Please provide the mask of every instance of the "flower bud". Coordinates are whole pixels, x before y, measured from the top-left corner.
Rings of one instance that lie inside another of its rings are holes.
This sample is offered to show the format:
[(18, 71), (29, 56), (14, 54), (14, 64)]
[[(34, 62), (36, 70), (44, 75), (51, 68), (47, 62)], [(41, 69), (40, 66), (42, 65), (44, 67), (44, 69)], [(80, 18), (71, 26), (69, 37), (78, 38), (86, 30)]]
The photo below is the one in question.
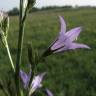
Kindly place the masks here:
[(24, 0), (23, 3), (23, 8), (24, 14), (26, 9), (30, 11), (30, 10), (34, 5), (36, 1), (37, 0)]
[(9, 19), (8, 14), (2, 11), (0, 11), (0, 27), (4, 33), (4, 34), (7, 38), (7, 34), (9, 29)]
[(3, 19), (3, 13), (4, 12), (0, 11), (0, 26), (1, 24), (1, 23)]
[(28, 4), (28, 0), (24, 0), (23, 3), (23, 8), (26, 9)]
[(23, 3), (23, 17), (26, 13), (27, 8), (28, 4), (28, 0), (24, 0)]
[(28, 0), (28, 10), (32, 9), (32, 8), (34, 5), (36, 1), (37, 0)]
[(4, 34), (3, 30), (0, 28), (0, 40), (6, 48), (6, 40), (5, 42), (6, 36)]

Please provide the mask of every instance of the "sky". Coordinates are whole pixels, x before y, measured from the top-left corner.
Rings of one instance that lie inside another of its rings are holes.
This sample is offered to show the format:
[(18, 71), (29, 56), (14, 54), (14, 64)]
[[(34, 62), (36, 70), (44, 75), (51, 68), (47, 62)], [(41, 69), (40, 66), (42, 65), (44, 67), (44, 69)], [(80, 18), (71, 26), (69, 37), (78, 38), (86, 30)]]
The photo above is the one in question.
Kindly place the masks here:
[[(75, 5), (82, 6), (86, 6), (84, 5), (88, 6), (86, 5), (96, 6), (96, 0), (36, 0), (36, 2), (35, 7), (42, 8), (40, 7), (53, 6), (53, 5), (60, 6), (68, 5), (77, 6)], [(0, 0), (0, 11), (2, 9), (6, 11), (7, 11), (13, 8), (14, 7), (18, 7), (19, 3), (19, 0)]]

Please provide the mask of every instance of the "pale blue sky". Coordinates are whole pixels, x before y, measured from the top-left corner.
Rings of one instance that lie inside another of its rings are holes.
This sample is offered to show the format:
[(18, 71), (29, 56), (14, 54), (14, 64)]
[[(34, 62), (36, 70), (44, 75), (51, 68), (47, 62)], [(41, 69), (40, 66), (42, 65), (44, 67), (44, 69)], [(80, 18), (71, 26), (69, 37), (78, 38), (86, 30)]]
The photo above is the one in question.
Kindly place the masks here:
[[(96, 6), (96, 0), (37, 0), (36, 3), (35, 7), (36, 6), (37, 7), (41, 7), (55, 5), (60, 5), (58, 6), (67, 5), (71, 5), (73, 6), (77, 5), (81, 6), (86, 5)], [(19, 0), (0, 0), (0, 9), (7, 10), (5, 11), (12, 9), (14, 7), (18, 6), (19, 2)]]

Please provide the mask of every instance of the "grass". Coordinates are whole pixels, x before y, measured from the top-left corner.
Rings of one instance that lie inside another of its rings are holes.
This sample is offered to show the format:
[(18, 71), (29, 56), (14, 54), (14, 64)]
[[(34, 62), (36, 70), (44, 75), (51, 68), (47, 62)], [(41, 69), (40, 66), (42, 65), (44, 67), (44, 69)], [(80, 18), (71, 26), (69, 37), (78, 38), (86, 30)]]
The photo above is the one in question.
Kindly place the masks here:
[[(25, 34), (24, 45), (23, 50), (22, 63), (21, 65), (23, 69), (28, 70), (28, 66), (27, 47), (27, 42), (31, 42), (34, 47), (34, 48), (38, 50), (40, 55), (47, 48), (56, 37), (58, 34), (60, 30), (59, 15), (64, 16), (65, 19), (67, 24), (67, 30), (68, 30), (75, 27), (81, 26), (84, 28), (83, 29), (77, 41), (78, 42), (86, 44), (90, 46), (91, 50), (80, 49), (68, 52), (65, 52), (60, 54), (52, 55), (46, 58), (46, 60), (38, 65), (38, 73), (46, 71), (47, 73), (46, 77), (44, 81), (44, 86), (49, 87), (47, 88), (51, 89), (54, 94), (54, 96), (95, 96), (96, 94), (96, 9), (84, 9), (80, 10), (73, 10), (69, 11), (59, 10), (53, 10), (45, 11), (35, 12), (29, 15), (27, 21), (26, 20)], [(10, 17), (10, 31), (8, 35), (8, 41), (14, 62), (16, 62), (17, 41), (18, 37), (18, 17)], [(0, 43), (0, 78), (5, 77), (6, 73), (10, 68), (10, 63), (5, 49), (3, 45)]]

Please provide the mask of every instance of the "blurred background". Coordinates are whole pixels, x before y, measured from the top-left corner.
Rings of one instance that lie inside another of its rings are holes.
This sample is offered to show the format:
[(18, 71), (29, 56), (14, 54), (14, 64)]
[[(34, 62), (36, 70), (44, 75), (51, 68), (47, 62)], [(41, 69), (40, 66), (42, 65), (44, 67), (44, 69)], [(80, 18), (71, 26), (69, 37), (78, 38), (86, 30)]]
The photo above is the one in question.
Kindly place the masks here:
[[(55, 38), (60, 30), (59, 15), (64, 16), (67, 26), (67, 30), (68, 30), (75, 27), (81, 26), (84, 28), (83, 29), (77, 41), (78, 42), (86, 44), (90, 46), (92, 50), (80, 49), (62, 53), (60, 54), (55, 54), (48, 57), (43, 62), (39, 63), (37, 70), (38, 70), (38, 73), (46, 71), (47, 73), (46, 77), (43, 83), (43, 85), (48, 87), (53, 92), (54, 96), (96, 96), (96, 0), (37, 0), (35, 5), (33, 9), (30, 12), (26, 21), (25, 32), (24, 44), (23, 51), (21, 68), (28, 72), (29, 68), (28, 62), (29, 64), (27, 53), (27, 42), (31, 42), (34, 47), (35, 50), (38, 50), (39, 54), (42, 54)], [(0, 10), (7, 11), (10, 17), (10, 28), (8, 36), (8, 41), (13, 59), (15, 63), (16, 61), (17, 44), (18, 34), (18, 30), (19, 24), (18, 20), (19, 10), (18, 6), (19, 4), (19, 0), (0, 0)], [(9, 70), (11, 66), (10, 67), (9, 61), (6, 50), (2, 44), (1, 42), (0, 45), (0, 79), (4, 78), (5, 79), (8, 74), (8, 70)], [(0, 96), (3, 96), (3, 94), (0, 90)]]
[[(51, 6), (74, 6), (72, 7), (79, 6), (96, 6), (96, 0), (51, 0), (53, 1), (49, 0), (36, 0), (36, 3), (34, 7), (39, 8)], [(10, 10), (15, 7), (19, 7), (19, 0), (6, 0), (6, 2), (2, 0), (0, 0), (0, 9), (6, 10), (6, 11)]]

